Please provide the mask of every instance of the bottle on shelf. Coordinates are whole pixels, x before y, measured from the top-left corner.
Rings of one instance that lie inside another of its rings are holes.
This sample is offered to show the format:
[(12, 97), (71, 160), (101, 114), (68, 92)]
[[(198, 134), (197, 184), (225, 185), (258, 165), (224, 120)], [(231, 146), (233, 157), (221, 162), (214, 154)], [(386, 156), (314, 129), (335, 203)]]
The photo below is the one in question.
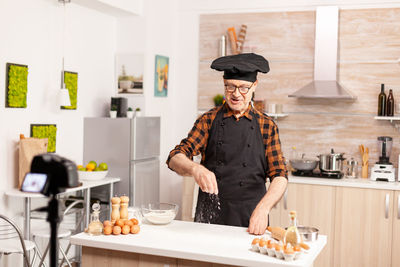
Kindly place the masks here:
[(300, 234), (298, 230), (297, 225), (296, 211), (290, 211), (289, 218), (290, 216), (290, 224), (286, 231), (284, 238), (284, 244), (286, 244), (290, 243), (293, 247), (301, 243), (302, 242)]
[(384, 84), (381, 84), (381, 91), (378, 97), (378, 111), (377, 115), (380, 116), (386, 116), (386, 94), (384, 92)]
[(386, 107), (386, 116), (394, 116), (394, 106), (395, 106), (393, 94), (392, 89), (390, 89), (389, 92), (389, 94), (387, 98)]

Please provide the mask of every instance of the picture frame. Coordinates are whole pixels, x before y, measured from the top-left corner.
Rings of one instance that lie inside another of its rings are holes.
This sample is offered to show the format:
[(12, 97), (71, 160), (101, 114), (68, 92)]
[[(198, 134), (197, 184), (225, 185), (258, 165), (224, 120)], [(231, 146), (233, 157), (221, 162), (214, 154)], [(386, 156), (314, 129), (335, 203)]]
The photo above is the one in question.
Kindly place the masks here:
[(78, 81), (78, 73), (76, 72), (68, 71), (64, 71), (63, 76), (64, 74), (64, 80), (65, 86), (68, 90), (71, 104), (70, 106), (63, 106), (59, 107), (62, 109), (71, 110), (76, 110), (77, 108), (77, 101)]
[(6, 63), (6, 74), (5, 107), (10, 108), (26, 108), (27, 106), (28, 78), (28, 65), (25, 65), (13, 63)]
[(154, 96), (157, 97), (167, 97), (168, 93), (168, 89), (169, 63), (169, 57), (160, 55), (156, 55), (155, 58), (155, 62), (154, 83)]
[(56, 141), (57, 125), (55, 124), (31, 124), (30, 127), (30, 136), (36, 138), (48, 138), (48, 143), (47, 152), (50, 153), (55, 153), (56, 151)]
[(116, 95), (142, 95), (144, 86), (143, 82), (144, 70), (144, 54), (138, 53), (128, 53), (124, 54), (117, 54), (115, 57), (116, 89)]

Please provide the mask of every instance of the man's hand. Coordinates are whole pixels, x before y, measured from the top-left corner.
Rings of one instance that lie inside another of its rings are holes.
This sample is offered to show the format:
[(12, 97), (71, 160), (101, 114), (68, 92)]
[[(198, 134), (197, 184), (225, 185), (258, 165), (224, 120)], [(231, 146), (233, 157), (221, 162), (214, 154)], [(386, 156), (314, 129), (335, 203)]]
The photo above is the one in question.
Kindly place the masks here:
[(261, 205), (257, 205), (252, 214), (249, 223), (248, 232), (251, 234), (259, 235), (263, 235), (268, 225), (268, 210), (264, 207)]
[(210, 171), (202, 165), (198, 164), (197, 164), (193, 167), (192, 171), (192, 175), (202, 191), (207, 193), (214, 194), (218, 194), (218, 186), (216, 180), (215, 174), (214, 173)]

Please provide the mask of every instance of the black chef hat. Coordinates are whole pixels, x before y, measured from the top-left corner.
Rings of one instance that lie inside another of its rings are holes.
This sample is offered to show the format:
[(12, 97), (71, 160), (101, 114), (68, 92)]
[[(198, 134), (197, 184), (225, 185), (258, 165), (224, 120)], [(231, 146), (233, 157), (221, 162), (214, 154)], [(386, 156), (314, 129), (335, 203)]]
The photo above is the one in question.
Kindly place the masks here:
[(214, 60), (211, 65), (211, 68), (220, 71), (224, 71), (223, 79), (228, 79), (243, 80), (247, 81), (252, 82), (256, 81), (257, 77), (257, 72), (266, 73), (270, 71), (268, 62), (263, 56), (252, 53), (245, 53), (243, 54), (233, 55), (221, 57)]

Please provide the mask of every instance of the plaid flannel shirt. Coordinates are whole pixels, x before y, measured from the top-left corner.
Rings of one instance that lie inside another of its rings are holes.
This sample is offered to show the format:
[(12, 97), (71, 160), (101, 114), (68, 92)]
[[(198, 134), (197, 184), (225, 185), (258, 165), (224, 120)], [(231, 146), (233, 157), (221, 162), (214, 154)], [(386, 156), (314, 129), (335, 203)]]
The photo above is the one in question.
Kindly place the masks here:
[[(267, 171), (266, 175), (271, 181), (276, 177), (281, 176), (288, 179), (288, 174), (285, 162), (281, 149), (281, 145), (279, 137), (279, 132), (276, 124), (271, 118), (255, 109), (250, 104), (248, 108), (240, 119), (245, 116), (252, 121), (253, 117), (249, 110), (251, 110), (257, 119), (263, 140), (264, 147), (267, 166)], [(183, 153), (190, 159), (197, 155), (202, 154), (202, 163), (205, 158), (205, 153), (208, 142), (209, 134), (213, 121), (220, 109), (224, 109), (224, 117), (234, 116), (233, 112), (226, 103), (223, 105), (212, 109), (202, 115), (197, 119), (187, 137), (184, 139), (170, 152), (166, 163), (169, 165), (170, 158), (179, 153)]]

